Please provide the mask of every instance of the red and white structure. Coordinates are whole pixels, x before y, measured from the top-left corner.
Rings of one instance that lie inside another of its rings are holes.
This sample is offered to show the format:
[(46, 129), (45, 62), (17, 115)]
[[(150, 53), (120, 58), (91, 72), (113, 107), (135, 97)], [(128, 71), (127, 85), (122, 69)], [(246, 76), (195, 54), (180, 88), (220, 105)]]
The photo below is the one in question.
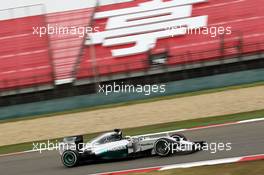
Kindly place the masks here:
[[(51, 88), (55, 85), (75, 82), (75, 84), (89, 83), (96, 76), (104, 77), (128, 73), (132, 74), (152, 69), (149, 63), (149, 53), (160, 53), (166, 51), (169, 56), (163, 64), (170, 68), (180, 65), (185, 64), (218, 60), (224, 57), (229, 58), (238, 54), (252, 54), (263, 50), (264, 15), (261, 0), (252, 1), (248, 0), (129, 0), (102, 0), (98, 3), (91, 1), (85, 5), (84, 1), (72, 1), (72, 10), (69, 4), (60, 3), (60, 9), (50, 9), (53, 3), (57, 3), (61, 0), (49, 1), (44, 5), (36, 5), (10, 9), (0, 10), (0, 25), (5, 26), (0, 29), (0, 91), (38, 86), (39, 90), (47, 88)], [(75, 35), (45, 35), (41, 37), (32, 34), (34, 26), (42, 27), (53, 26), (97, 27), (99, 32), (94, 31), (83, 37)], [(183, 26), (188, 29), (220, 27), (231, 29), (231, 33), (225, 35), (195, 34), (188, 33), (182, 28), (172, 28), (176, 26)]]

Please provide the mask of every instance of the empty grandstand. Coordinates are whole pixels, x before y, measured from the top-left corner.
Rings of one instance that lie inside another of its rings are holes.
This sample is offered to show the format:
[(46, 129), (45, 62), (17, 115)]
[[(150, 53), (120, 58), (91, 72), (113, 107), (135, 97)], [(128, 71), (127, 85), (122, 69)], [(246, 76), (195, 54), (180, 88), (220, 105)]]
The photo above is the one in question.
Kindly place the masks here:
[[(263, 38), (264, 24), (261, 0), (252, 1), (246, 0), (220, 0), (216, 1), (196, 0), (175, 1), (147, 0), (135, 0), (127, 2), (55, 13), (46, 13), (42, 5), (31, 6), (2, 10), (1, 14), (7, 14), (4, 19), (0, 18), (0, 25), (5, 27), (0, 28), (0, 41), (1, 45), (0, 52), (0, 94), (2, 99), (0, 105), (8, 105), (90, 93), (95, 93), (97, 83), (110, 83), (114, 81), (128, 81), (140, 83), (156, 83), (243, 70), (259, 68), (264, 67), (263, 54), (264, 47)], [(42, 27), (51, 30), (47, 27), (55, 27), (98, 28), (100, 31), (89, 31), (83, 36), (76, 34), (51, 34), (45, 33), (42, 37), (33, 34), (33, 27)], [(172, 32), (167, 28), (181, 25), (192, 30), (200, 27), (203, 31), (207, 28), (218, 28), (231, 29), (230, 33), (223, 31), (219, 34), (205, 34), (187, 33), (179, 28)], [(18, 11), (23, 11), (24, 15), (16, 16)], [(177, 10), (182, 12), (176, 14)]]
[(38, 15), (24, 17), (20, 18), (13, 18), (12, 14), (17, 11), (22, 11), (20, 10), (29, 11), (29, 16), (31, 9), (36, 9), (40, 10), (41, 6), (37, 5), (37, 6), (22, 7), (17, 9), (9, 9), (1, 11), (1, 13), (8, 13), (9, 15), (6, 20), (1, 20), (1, 24), (0, 35), (0, 41), (1, 45), (0, 52), (0, 63), (1, 67), (0, 72), (0, 87), (1, 91), (10, 90), (18, 88), (26, 88), (37, 85), (53, 85), (53, 76), (52, 57), (50, 53), (49, 44), (49, 40), (47, 36), (41, 37), (36, 36), (32, 34), (32, 26), (46, 26), (45, 14), (41, 11)]

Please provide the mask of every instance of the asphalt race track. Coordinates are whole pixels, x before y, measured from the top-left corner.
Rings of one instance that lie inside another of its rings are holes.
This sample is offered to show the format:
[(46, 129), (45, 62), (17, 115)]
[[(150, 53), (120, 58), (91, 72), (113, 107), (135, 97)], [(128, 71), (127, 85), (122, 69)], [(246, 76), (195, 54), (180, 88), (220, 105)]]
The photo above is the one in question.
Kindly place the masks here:
[(0, 157), (0, 172), (4, 175), (49, 175), (84, 175), (107, 172), (148, 167), (153, 167), (157, 166), (191, 162), (205, 160), (233, 157), (260, 154), (264, 154), (264, 121), (247, 123), (210, 128), (191, 131), (183, 132), (190, 140), (204, 140), (208, 142), (232, 142), (232, 151), (218, 151), (217, 153), (213, 154), (207, 151), (199, 152), (187, 155), (178, 155), (164, 158), (156, 157), (143, 158), (132, 160), (126, 160), (115, 162), (111, 162), (87, 165), (71, 168), (65, 168), (61, 163), (59, 154), (54, 151), (48, 151), (41, 154), (39, 153), (30, 153), (13, 156)]

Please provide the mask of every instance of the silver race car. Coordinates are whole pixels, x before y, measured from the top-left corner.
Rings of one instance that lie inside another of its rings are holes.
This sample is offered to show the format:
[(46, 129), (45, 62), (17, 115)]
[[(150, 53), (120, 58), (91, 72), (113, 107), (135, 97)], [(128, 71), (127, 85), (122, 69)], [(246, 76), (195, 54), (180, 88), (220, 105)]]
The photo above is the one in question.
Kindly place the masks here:
[(189, 141), (184, 135), (176, 133), (165, 133), (148, 135), (136, 136), (131, 137), (129, 136), (123, 137), (121, 129), (116, 129), (112, 132), (109, 132), (102, 134), (97, 137), (86, 143), (83, 142), (83, 136), (79, 136), (67, 137), (59, 144), (59, 149), (63, 165), (67, 167), (73, 167), (83, 162), (88, 162), (102, 160), (111, 160), (129, 158), (133, 158), (145, 156), (152, 156), (156, 155), (161, 156), (168, 156), (177, 153), (193, 153), (200, 150), (204, 144), (204, 141), (194, 142)]

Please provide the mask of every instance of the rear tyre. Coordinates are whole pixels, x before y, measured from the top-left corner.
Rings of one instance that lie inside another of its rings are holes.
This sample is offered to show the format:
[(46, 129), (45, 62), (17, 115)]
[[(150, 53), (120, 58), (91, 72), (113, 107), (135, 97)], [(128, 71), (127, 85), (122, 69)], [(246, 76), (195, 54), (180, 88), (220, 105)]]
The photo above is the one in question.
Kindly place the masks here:
[(70, 168), (76, 166), (80, 163), (80, 156), (78, 152), (74, 150), (68, 150), (64, 151), (61, 157), (63, 165)]

